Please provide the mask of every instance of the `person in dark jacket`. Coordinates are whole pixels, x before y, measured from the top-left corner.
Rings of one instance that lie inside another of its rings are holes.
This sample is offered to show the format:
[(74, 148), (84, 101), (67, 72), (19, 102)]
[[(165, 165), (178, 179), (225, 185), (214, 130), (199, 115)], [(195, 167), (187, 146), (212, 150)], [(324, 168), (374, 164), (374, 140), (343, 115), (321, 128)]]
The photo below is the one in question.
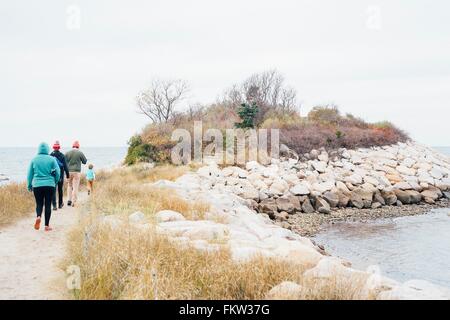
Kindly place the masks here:
[(57, 210), (56, 194), (58, 193), (58, 208), (61, 209), (64, 205), (63, 199), (64, 189), (64, 175), (69, 180), (69, 170), (67, 164), (66, 159), (64, 155), (60, 150), (60, 145), (59, 141), (56, 141), (53, 146), (53, 150), (54, 150), (51, 154), (51, 156), (56, 158), (58, 164), (60, 169), (60, 179), (54, 193), (52, 201), (53, 210)]

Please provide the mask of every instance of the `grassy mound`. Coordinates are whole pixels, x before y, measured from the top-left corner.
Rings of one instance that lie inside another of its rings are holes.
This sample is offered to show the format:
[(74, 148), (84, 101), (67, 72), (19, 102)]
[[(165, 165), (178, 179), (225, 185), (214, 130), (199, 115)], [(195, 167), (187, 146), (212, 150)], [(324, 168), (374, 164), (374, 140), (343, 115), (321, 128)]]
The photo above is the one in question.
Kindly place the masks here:
[[(409, 140), (409, 136), (390, 122), (374, 123), (368, 123), (361, 119), (349, 114), (342, 116), (336, 107), (316, 107), (304, 118), (296, 111), (283, 112), (275, 109), (265, 113), (265, 115), (257, 125), (257, 128), (272, 129), (280, 129), (280, 142), (286, 145), (300, 154), (324, 147), (328, 149), (369, 147), (389, 145)], [(180, 128), (187, 129), (193, 137), (193, 121), (202, 121), (204, 131), (210, 128), (216, 128), (222, 131), (225, 137), (225, 129), (235, 128), (235, 123), (240, 121), (235, 109), (227, 105), (215, 105), (200, 111), (193, 117), (187, 114), (179, 114), (177, 118), (162, 124), (149, 124), (141, 133), (130, 140), (126, 163), (130, 165), (141, 161), (170, 162), (171, 149), (176, 143), (170, 140), (173, 130)]]
[(211, 128), (221, 130), (223, 134), (226, 129), (239, 128), (251, 128), (280, 129), (280, 142), (301, 154), (323, 147), (331, 149), (344, 147), (349, 148), (368, 147), (394, 144), (408, 140), (408, 136), (389, 122), (377, 123), (369, 123), (350, 114), (342, 115), (336, 106), (317, 106), (305, 116), (301, 116), (296, 90), (285, 84), (284, 78), (277, 70), (270, 70), (265, 72), (254, 74), (241, 83), (234, 84), (219, 97), (215, 103), (209, 105), (189, 106), (182, 113), (174, 108), (184, 99), (188, 85), (182, 81), (157, 81), (149, 88), (141, 92), (136, 99), (138, 108), (153, 121), (137, 135), (130, 139), (126, 163), (130, 165), (142, 161), (169, 162), (172, 148), (176, 143), (170, 139), (174, 129), (187, 129), (192, 137), (194, 121), (202, 121), (203, 131)]

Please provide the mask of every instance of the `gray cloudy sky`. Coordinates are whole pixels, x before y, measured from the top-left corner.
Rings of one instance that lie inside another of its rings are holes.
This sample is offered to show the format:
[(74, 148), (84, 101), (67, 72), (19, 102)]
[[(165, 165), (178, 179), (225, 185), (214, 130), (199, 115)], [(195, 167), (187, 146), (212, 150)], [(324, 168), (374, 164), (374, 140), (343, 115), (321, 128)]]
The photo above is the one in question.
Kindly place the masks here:
[[(407, 131), (418, 141), (432, 145), (450, 145), (449, 125), (450, 111), (450, 2), (446, 0), (408, 0), (370, 1), (360, 0), (248, 1), (237, 0), (217, 1), (210, 0), (174, 1), (51, 0), (32, 1), (16, 0), (0, 2), (0, 146), (33, 146), (42, 141), (60, 140), (66, 145), (78, 138), (84, 146), (122, 146), (133, 133), (138, 131), (148, 121), (136, 112), (134, 97), (155, 76), (187, 79), (192, 85), (191, 102), (212, 102), (225, 88), (255, 72), (276, 68), (285, 75), (287, 82), (298, 90), (305, 114), (313, 105), (332, 102), (339, 105), (343, 112), (351, 112), (370, 121), (390, 120)], [(76, 12), (80, 9), (80, 29), (76, 28)]]

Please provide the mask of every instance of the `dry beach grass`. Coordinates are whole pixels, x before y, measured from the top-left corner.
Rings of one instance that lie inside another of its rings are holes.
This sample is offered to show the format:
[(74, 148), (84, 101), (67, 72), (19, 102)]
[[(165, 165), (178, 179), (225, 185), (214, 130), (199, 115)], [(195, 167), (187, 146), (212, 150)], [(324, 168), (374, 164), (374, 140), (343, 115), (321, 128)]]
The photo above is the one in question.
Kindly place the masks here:
[(130, 214), (136, 211), (141, 211), (150, 217), (160, 210), (173, 210), (181, 213), (188, 219), (200, 219), (208, 209), (207, 205), (203, 203), (190, 203), (180, 198), (173, 193), (165, 190), (152, 188), (145, 185), (160, 179), (173, 180), (190, 170), (190, 167), (184, 167), (164, 166), (148, 169), (142, 167), (137, 166), (133, 167), (118, 169), (113, 172), (106, 173), (102, 173), (96, 183), (97, 187), (90, 202), (90, 212), (100, 214)]
[[(302, 278), (303, 271), (312, 266), (266, 258), (256, 257), (250, 261), (238, 263), (232, 260), (230, 253), (226, 246), (222, 246), (218, 251), (202, 251), (187, 245), (181, 245), (156, 232), (153, 216), (156, 212), (163, 209), (171, 209), (180, 212), (188, 219), (199, 219), (209, 207), (204, 204), (192, 204), (164, 190), (156, 190), (144, 186), (145, 182), (154, 181), (161, 177), (174, 179), (179, 174), (186, 172), (189, 168), (158, 167), (150, 170), (139, 168), (121, 169), (110, 174), (99, 183), (94, 195), (84, 209), (89, 212), (81, 223), (71, 233), (66, 264), (80, 266), (82, 279), (81, 290), (73, 292), (74, 298), (81, 299), (263, 299), (269, 290), (283, 281), (292, 281), (301, 284), (304, 288), (297, 298), (302, 299), (358, 299), (361, 287), (357, 282), (337, 283), (329, 282), (325, 285)], [(120, 217), (126, 221), (126, 217), (137, 210), (144, 212), (149, 224), (145, 229), (126, 223), (116, 226), (102, 222), (101, 216), (106, 213)]]
[(302, 274), (308, 266), (290, 263), (267, 258), (255, 258), (244, 263), (233, 262), (229, 252), (225, 249), (214, 252), (203, 252), (191, 247), (182, 247), (153, 232), (138, 230), (131, 226), (118, 230), (99, 225), (91, 233), (88, 247), (84, 251), (82, 244), (84, 240), (83, 233), (84, 227), (80, 226), (71, 236), (70, 263), (81, 266), (82, 274), (82, 289), (73, 296), (78, 299), (256, 299), (263, 299), (269, 290), (283, 281), (291, 281), (301, 284), (304, 289), (298, 299), (357, 299), (360, 287), (355, 283), (340, 284), (332, 281), (322, 284), (303, 279)]
[(7, 185), (0, 187), (0, 226), (8, 224), (13, 222), (20, 218), (25, 216), (31, 213), (34, 207), (34, 199), (32, 193), (28, 192), (25, 183), (12, 183)]

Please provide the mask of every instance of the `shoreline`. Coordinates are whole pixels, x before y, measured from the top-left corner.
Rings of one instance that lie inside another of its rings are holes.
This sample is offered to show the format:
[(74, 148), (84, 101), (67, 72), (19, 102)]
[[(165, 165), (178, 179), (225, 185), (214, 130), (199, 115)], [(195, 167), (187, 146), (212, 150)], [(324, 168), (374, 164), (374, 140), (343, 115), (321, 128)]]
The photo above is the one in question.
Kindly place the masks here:
[(329, 214), (311, 213), (300, 213), (293, 215), (289, 215), (288, 219), (284, 221), (274, 221), (275, 224), (292, 231), (301, 236), (310, 238), (312, 240), (314, 236), (323, 231), (328, 225), (336, 223), (351, 223), (356, 222), (367, 223), (382, 219), (387, 219), (428, 214), (431, 210), (435, 209), (450, 208), (450, 199), (442, 199), (434, 204), (428, 204), (424, 203), (398, 206), (386, 206), (376, 209), (341, 208), (333, 211)]

